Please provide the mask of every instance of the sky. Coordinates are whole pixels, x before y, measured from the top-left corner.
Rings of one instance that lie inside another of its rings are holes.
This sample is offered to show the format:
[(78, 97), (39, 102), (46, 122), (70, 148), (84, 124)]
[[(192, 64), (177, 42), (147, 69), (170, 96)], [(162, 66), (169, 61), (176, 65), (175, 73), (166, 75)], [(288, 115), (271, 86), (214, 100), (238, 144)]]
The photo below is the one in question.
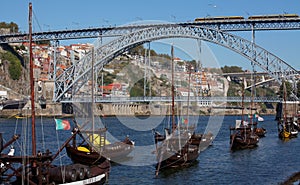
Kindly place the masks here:
[[(33, 9), (33, 32), (53, 30), (76, 29), (107, 26), (119, 26), (139, 22), (151, 21), (158, 22), (192, 22), (196, 17), (217, 16), (242, 16), (247, 17), (251, 15), (279, 14), (288, 13), (300, 15), (300, 0), (195, 0), (153, 0), (149, 1), (139, 0), (109, 0), (105, 1), (101, 0), (34, 0), (29, 1), (25, 0), (2, 0), (0, 4), (0, 22), (16, 22), (19, 26), (21, 32), (28, 32), (28, 4), (32, 1)], [(300, 30), (289, 31), (262, 31), (256, 32), (256, 43), (270, 52), (282, 59), (296, 69), (300, 71)], [(220, 66), (229, 65), (236, 65), (247, 69), (251, 68), (249, 61), (237, 54), (223, 47), (209, 43), (201, 43), (202, 52), (202, 54), (199, 54), (198, 42), (194, 40), (181, 40), (176, 42), (181, 50), (179, 57), (185, 58), (184, 52), (190, 55), (192, 59), (207, 60), (207, 65), (211, 63), (212, 57)], [(164, 46), (166, 41), (159, 41), (150, 45), (160, 53), (169, 52), (169, 48)], [(251, 32), (230, 32), (247, 39), (251, 41)], [(93, 42), (96, 40), (73, 40), (65, 43)]]

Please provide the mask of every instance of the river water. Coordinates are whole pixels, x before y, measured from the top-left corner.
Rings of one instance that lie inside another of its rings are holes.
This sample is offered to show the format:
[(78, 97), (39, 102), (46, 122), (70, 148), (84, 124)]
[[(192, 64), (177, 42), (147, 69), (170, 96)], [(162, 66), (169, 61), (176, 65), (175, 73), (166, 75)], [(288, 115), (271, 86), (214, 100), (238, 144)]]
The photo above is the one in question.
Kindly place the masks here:
[[(155, 178), (155, 155), (152, 153), (155, 149), (152, 132), (153, 122), (159, 121), (163, 118), (159, 117), (149, 120), (146, 118), (139, 119), (132, 117), (106, 117), (102, 119), (108, 129), (110, 137), (121, 141), (127, 134), (135, 143), (136, 147), (126, 160), (120, 163), (113, 163), (109, 179), (109, 184), (113, 185), (118, 184), (220, 184), (278, 184), (286, 179), (294, 173), (300, 171), (300, 143), (299, 138), (295, 138), (288, 141), (282, 141), (278, 138), (277, 131), (277, 124), (273, 116), (264, 116), (265, 121), (258, 124), (267, 129), (266, 137), (260, 139), (258, 147), (254, 149), (231, 152), (229, 148), (229, 127), (234, 125), (237, 116), (225, 116), (222, 122), (220, 130), (217, 134), (212, 145), (204, 151), (200, 153), (198, 160), (194, 165), (188, 168), (164, 171)], [(66, 138), (70, 137), (70, 131), (56, 131), (53, 118), (37, 119), (37, 130), (42, 130), (37, 132), (37, 148), (43, 150), (47, 147), (54, 153)], [(25, 124), (21, 123), (21, 120), (11, 119), (0, 119), (0, 131), (6, 141), (15, 133), (20, 134), (27, 139), (30, 146), (30, 127)], [(203, 132), (209, 119), (206, 115), (199, 118), (198, 130)], [(71, 162), (64, 153), (54, 162), (57, 164)], [(16, 154), (24, 147), (22, 142), (15, 142)], [(151, 127), (146, 126), (147, 121), (151, 121)], [(158, 127), (162, 125), (154, 125)]]

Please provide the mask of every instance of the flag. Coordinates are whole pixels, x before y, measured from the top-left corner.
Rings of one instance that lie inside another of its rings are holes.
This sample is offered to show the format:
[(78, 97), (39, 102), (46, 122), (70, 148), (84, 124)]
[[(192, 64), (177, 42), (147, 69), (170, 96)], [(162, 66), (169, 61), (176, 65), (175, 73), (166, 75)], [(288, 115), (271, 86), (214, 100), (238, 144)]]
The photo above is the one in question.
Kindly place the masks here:
[(247, 83), (245, 77), (244, 80), (244, 90), (247, 86)]
[(188, 124), (188, 119), (182, 117), (182, 121), (181, 119), (182, 123), (187, 124)]
[(184, 124), (188, 124), (188, 119), (184, 119)]
[(68, 120), (56, 119), (55, 118), (56, 126), (56, 130), (70, 130), (70, 122)]

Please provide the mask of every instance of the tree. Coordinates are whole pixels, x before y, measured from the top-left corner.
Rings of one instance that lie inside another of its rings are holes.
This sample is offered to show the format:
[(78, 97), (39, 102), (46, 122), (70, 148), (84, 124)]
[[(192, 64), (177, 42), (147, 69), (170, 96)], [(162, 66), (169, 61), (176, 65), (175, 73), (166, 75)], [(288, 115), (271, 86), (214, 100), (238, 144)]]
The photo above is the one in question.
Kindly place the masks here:
[(279, 97), (283, 98), (284, 96), (283, 86), (285, 83), (286, 89), (286, 93), (285, 91), (287, 100), (289, 96), (290, 98), (290, 96), (292, 92), (292, 85), (291, 83), (287, 81), (283, 81), (283, 83), (281, 85), (278, 94), (279, 92)]
[(4, 28), (9, 29), (10, 33), (15, 33), (19, 31), (19, 28), (17, 24), (13, 22), (8, 23), (2, 22), (0, 22), (0, 28)]
[(130, 96), (133, 97), (137, 97), (141, 96), (139, 97), (143, 96), (143, 94), (144, 90), (143, 92), (144, 80), (142, 79), (138, 81), (134, 84), (134, 85), (130, 90)]
[(226, 66), (226, 64), (223, 68), (222, 66), (221, 69), (223, 72), (224, 73), (233, 73), (244, 72), (241, 67), (235, 66)]
[(13, 80), (19, 80), (21, 75), (22, 68), (20, 60), (14, 55), (10, 52), (6, 52), (1, 55), (0, 56), (1, 59), (4, 60), (9, 61), (9, 66), (8, 68), (10, 76)]
[(267, 111), (267, 107), (265, 103), (261, 104), (261, 109), (262, 113), (266, 113)]
[(21, 75), (22, 68), (21, 64), (19, 60), (13, 60), (11, 61), (10, 62), (9, 69), (9, 73), (12, 79), (15, 80), (19, 80)]
[(297, 93), (296, 94), (299, 99), (300, 95), (300, 81), (298, 81), (297, 84)]

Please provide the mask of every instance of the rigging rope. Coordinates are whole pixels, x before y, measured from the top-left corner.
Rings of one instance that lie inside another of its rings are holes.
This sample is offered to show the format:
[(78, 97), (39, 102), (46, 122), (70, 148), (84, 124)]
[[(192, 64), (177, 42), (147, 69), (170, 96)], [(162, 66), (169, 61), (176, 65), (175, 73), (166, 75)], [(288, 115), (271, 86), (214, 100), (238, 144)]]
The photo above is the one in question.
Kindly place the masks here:
[(42, 136), (42, 147), (43, 151), (46, 151), (45, 144), (45, 139), (44, 128), (43, 119), (41, 115), (41, 122)]
[(37, 24), (40, 30), (41, 32), (42, 30), (42, 29), (39, 23), (36, 15), (34, 11), (35, 10), (32, 10), (34, 19), (35, 19), (35, 21)]
[[(58, 132), (56, 129), (56, 135), (58, 150), (60, 147), (59, 139), (58, 135)], [(62, 159), (61, 152), (59, 152), (59, 162), (60, 166), (64, 166), (62, 164)], [(65, 174), (65, 168), (63, 169), (64, 168), (60, 168), (61, 172), (61, 174)], [(63, 182), (65, 182), (65, 181), (64, 177), (66, 176), (62, 175), (63, 179)]]

